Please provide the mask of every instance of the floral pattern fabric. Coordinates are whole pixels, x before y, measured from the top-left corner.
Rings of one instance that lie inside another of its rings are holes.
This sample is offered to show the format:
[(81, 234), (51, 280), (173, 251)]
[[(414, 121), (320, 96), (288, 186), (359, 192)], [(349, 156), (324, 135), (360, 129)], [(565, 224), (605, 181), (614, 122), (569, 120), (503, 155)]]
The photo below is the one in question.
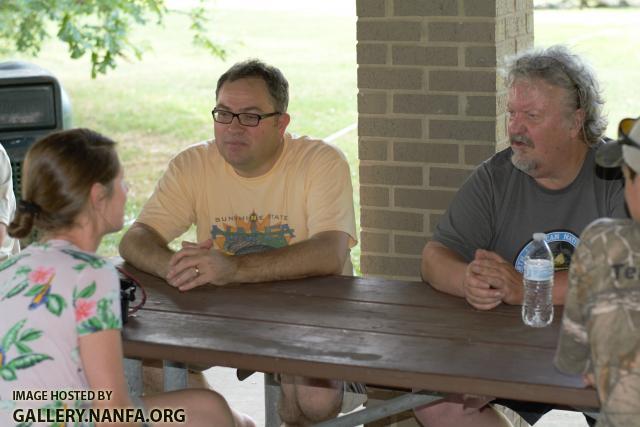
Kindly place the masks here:
[[(75, 407), (82, 402), (38, 401), (13, 401), (13, 391), (42, 390), (50, 391), (65, 390), (88, 390), (89, 386), (85, 377), (78, 349), (78, 340), (80, 336), (111, 329), (121, 329), (119, 282), (115, 268), (103, 258), (83, 251), (72, 244), (62, 240), (55, 240), (40, 244), (33, 244), (21, 253), (0, 263), (0, 426), (16, 425), (12, 418), (12, 412), (17, 407), (31, 408), (40, 407)], [(21, 423), (21, 427), (37, 424)]]

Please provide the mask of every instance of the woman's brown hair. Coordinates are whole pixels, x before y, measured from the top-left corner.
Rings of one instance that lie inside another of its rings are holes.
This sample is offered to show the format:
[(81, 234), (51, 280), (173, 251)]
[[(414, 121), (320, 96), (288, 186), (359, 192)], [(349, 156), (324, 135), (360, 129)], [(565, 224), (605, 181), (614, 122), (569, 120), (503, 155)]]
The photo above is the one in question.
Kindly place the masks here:
[(8, 228), (9, 235), (18, 238), (26, 237), (34, 227), (40, 231), (47, 232), (72, 227), (77, 217), (83, 210), (87, 204), (92, 186), (96, 183), (104, 185), (110, 193), (113, 189), (113, 182), (120, 170), (120, 164), (115, 147), (114, 141), (92, 130), (80, 128), (53, 133), (39, 140), (29, 149), (23, 165), (22, 188), (22, 199), (18, 204), (15, 216)]

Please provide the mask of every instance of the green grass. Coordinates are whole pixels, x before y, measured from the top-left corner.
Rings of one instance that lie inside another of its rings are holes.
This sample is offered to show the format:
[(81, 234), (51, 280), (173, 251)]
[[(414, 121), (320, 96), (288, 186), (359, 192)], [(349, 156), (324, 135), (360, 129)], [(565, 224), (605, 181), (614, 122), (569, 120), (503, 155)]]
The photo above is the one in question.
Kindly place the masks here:
[(609, 119), (608, 136), (613, 137), (617, 136), (617, 125), (623, 117), (636, 117), (640, 115), (640, 56), (638, 34), (638, 27), (640, 23), (640, 8), (610, 9), (598, 9), (544, 10), (536, 10), (534, 14), (535, 42), (536, 46), (547, 46), (558, 43), (566, 44), (576, 52), (585, 57), (595, 69), (600, 80), (606, 102), (605, 109)]
[[(239, 12), (235, 10), (215, 11), (211, 34), (226, 35), (229, 55), (226, 61), (208, 56), (204, 51), (192, 45), (186, 16), (177, 14), (169, 15), (163, 26), (151, 26), (138, 30), (133, 37), (143, 43), (148, 43), (152, 50), (146, 52), (142, 61), (124, 62), (115, 70), (94, 80), (90, 80), (88, 60), (69, 60), (64, 46), (55, 41), (47, 44), (37, 59), (30, 59), (54, 73), (63, 84), (71, 99), (75, 126), (91, 127), (119, 141), (119, 150), (131, 188), (126, 209), (127, 220), (132, 221), (149, 195), (170, 158), (185, 146), (214, 136), (210, 113), (215, 101), (215, 87), (217, 79), (232, 63), (251, 57), (258, 57), (279, 67), (288, 78), (290, 85), (290, 132), (324, 138), (357, 121), (356, 87), (355, 17), (313, 15), (272, 11)], [(355, 190), (357, 197), (357, 138), (355, 130), (334, 142), (343, 149), (352, 164)], [(105, 237), (98, 252), (108, 255), (115, 255), (122, 232)], [(356, 247), (354, 259), (358, 265), (359, 251)], [(191, 231), (184, 238), (193, 239), (195, 234)]]
[[(90, 80), (88, 60), (68, 60), (65, 48), (56, 42), (49, 43), (35, 62), (51, 71), (61, 80), (70, 96), (74, 111), (74, 125), (94, 128), (116, 139), (131, 187), (126, 213), (129, 221), (134, 219), (172, 155), (192, 143), (213, 137), (210, 111), (214, 103), (214, 89), (218, 76), (234, 62), (251, 57), (258, 57), (281, 68), (290, 83), (291, 132), (318, 137), (325, 137), (357, 121), (356, 82), (355, 17), (275, 10), (218, 10), (211, 25), (211, 34), (225, 39), (231, 53), (226, 61), (213, 58), (191, 44), (186, 16), (170, 15), (163, 26), (150, 26), (137, 31), (135, 39), (153, 48), (145, 54), (142, 61), (123, 62), (116, 70), (95, 80)], [(567, 42), (592, 62), (603, 82), (610, 120), (609, 135), (614, 136), (618, 119), (640, 114), (636, 98), (640, 92), (640, 54), (636, 37), (640, 14), (640, 9), (590, 10), (536, 10), (535, 17), (536, 46)], [(354, 130), (336, 141), (351, 163), (357, 212), (359, 211), (358, 184), (357, 136)], [(121, 232), (104, 238), (100, 252), (109, 255), (116, 254)], [(359, 267), (359, 246), (352, 253), (355, 265)], [(185, 237), (193, 239), (193, 231)]]

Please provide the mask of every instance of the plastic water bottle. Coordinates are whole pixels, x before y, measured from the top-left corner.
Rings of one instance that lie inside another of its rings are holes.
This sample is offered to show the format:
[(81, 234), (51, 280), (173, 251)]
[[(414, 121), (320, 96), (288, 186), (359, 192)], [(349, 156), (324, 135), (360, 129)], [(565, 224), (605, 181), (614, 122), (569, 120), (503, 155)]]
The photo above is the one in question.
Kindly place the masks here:
[(552, 252), (546, 242), (544, 233), (534, 233), (531, 248), (525, 259), (523, 280), (524, 284), (524, 302), (522, 308), (522, 319), (525, 324), (532, 327), (544, 327), (552, 323), (553, 317), (552, 292), (554, 276), (554, 264)]

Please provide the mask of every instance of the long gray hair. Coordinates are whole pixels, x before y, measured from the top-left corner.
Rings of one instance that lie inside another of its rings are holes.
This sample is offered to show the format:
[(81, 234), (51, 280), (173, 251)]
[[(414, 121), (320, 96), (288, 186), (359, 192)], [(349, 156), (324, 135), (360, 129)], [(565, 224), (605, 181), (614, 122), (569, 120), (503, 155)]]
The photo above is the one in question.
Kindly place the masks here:
[(602, 111), (604, 103), (598, 81), (592, 68), (580, 57), (570, 51), (566, 46), (556, 45), (545, 49), (537, 49), (526, 51), (507, 60), (507, 84), (510, 88), (515, 81), (523, 79), (541, 79), (554, 86), (560, 87), (566, 90), (568, 95), (567, 106), (572, 112), (579, 109), (584, 110), (584, 120), (582, 124), (582, 132), (586, 143), (590, 146), (599, 143), (606, 129), (608, 122)]

